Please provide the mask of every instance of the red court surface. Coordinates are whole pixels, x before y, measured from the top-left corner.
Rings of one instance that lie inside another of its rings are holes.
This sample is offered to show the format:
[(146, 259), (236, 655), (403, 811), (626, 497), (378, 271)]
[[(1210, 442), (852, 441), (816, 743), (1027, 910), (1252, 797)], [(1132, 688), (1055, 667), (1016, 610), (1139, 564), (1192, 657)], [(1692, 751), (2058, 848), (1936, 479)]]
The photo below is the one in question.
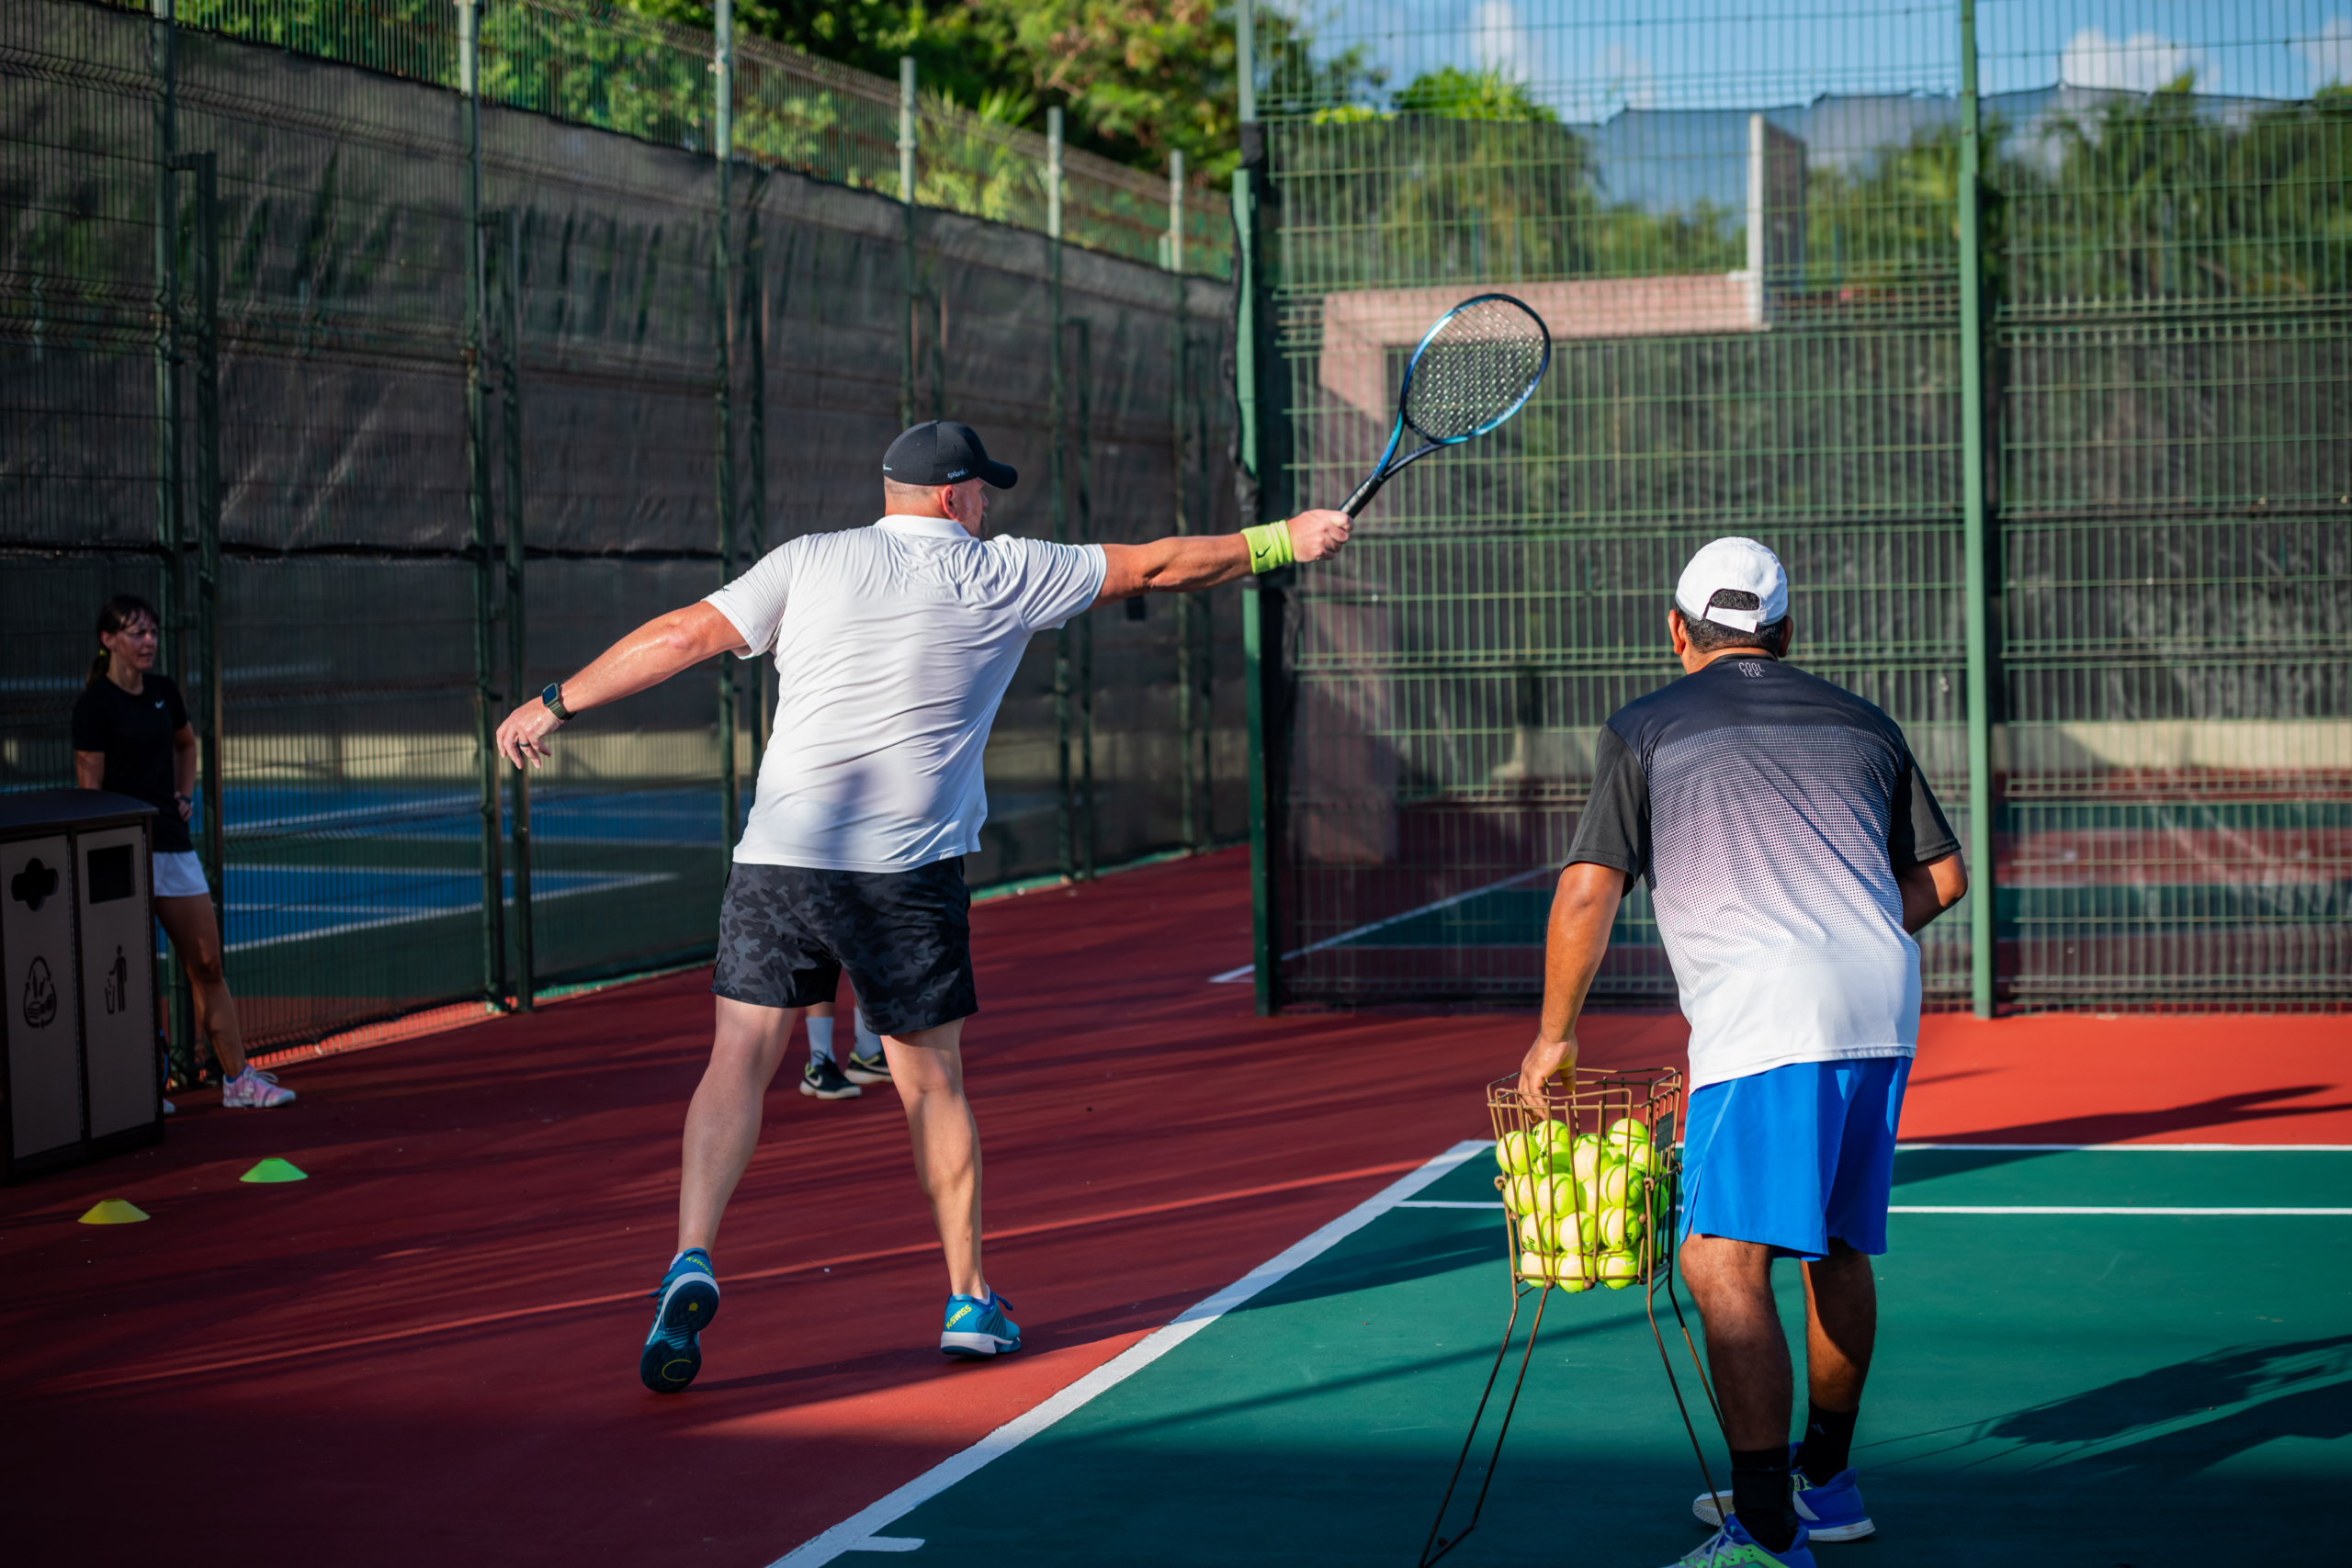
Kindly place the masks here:
[[(672, 1253), (677, 1125), (707, 1040), (706, 978), (684, 975), (486, 1024), (288, 1069), (301, 1103), (282, 1112), (224, 1112), (210, 1093), (186, 1101), (163, 1147), (0, 1191), (0, 1499), (10, 1562), (353, 1565), (453, 1562), (763, 1564), (979, 1437), (1458, 1139), (1481, 1134), (1480, 1086), (1513, 1067), (1532, 1023), (1521, 1014), (1250, 1016), (1249, 987), (1203, 983), (1247, 956), (1246, 864), (1227, 853), (979, 906), (974, 916), (985, 1010), (967, 1031), (970, 1079), (987, 1147), (990, 1280), (1013, 1302), (1033, 1348), (1003, 1364), (945, 1363), (933, 1347), (944, 1285), (893, 1097), (820, 1104), (779, 1079), (767, 1135), (716, 1249), (726, 1296), (699, 1382), (675, 1398), (643, 1393), (634, 1373), (652, 1284)], [(2028, 1143), (2152, 1141), (2352, 1144), (2352, 1023), (2339, 1016), (2174, 1017), (1928, 1020), (1905, 1130), (1914, 1139)], [(1585, 1059), (1624, 1066), (1679, 1058), (1683, 1024), (1671, 1014), (1589, 1019)], [(75, 1216), (106, 1197), (128, 1198), (154, 1217), (143, 1225), (79, 1226)], [(311, 1173), (301, 1184), (241, 1185), (237, 1173), (273, 1154)]]

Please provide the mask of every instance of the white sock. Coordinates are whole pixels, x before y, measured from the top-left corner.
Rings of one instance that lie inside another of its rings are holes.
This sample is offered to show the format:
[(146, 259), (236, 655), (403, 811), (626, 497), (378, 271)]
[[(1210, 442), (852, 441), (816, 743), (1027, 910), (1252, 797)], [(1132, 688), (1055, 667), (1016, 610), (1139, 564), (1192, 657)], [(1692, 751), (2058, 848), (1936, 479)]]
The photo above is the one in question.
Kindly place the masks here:
[(869, 1058), (880, 1057), (883, 1053), (881, 1039), (870, 1027), (861, 1008), (854, 1010), (854, 1021), (856, 1054)]
[(835, 1019), (830, 1018), (807, 1017), (805, 1021), (809, 1041), (812, 1060), (830, 1063), (833, 1060), (832, 1042)]

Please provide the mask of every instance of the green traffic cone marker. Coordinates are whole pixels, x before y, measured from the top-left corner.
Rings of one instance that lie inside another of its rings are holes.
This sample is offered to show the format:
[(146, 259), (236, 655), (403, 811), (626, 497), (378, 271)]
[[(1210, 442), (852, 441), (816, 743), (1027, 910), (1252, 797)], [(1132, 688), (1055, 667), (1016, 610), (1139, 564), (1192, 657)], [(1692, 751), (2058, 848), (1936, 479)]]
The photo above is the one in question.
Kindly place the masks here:
[(116, 1224), (138, 1223), (148, 1220), (151, 1216), (128, 1201), (110, 1199), (98, 1202), (80, 1217), (79, 1223), (86, 1224)]
[(241, 1176), (240, 1180), (248, 1183), (277, 1183), (306, 1180), (308, 1174), (283, 1158), (273, 1156), (262, 1160)]

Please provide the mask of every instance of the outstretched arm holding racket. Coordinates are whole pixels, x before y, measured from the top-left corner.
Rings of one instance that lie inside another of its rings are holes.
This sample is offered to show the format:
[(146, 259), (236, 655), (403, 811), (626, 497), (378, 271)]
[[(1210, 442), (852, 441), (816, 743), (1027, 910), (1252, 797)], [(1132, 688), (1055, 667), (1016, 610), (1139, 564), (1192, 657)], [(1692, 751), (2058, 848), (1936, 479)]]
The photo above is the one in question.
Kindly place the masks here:
[(1106, 570), (1098, 603), (1149, 592), (1187, 592), (1211, 588), (1293, 563), (1318, 561), (1332, 558), (1348, 540), (1352, 515), (1338, 511), (1312, 509), (1282, 522), (1260, 525), (1235, 535), (1171, 536), (1141, 545), (1105, 544)]
[[(1548, 329), (1532, 309), (1506, 294), (1472, 297), (1445, 313), (1419, 342), (1405, 372), (1398, 410), (1380, 461), (1337, 511), (1311, 511), (1233, 536), (1166, 538), (1146, 546), (1104, 546), (1108, 567), (1100, 598), (1104, 601), (1151, 592), (1180, 592), (1209, 588), (1254, 573), (1330, 558), (1349, 540), (1351, 525), (1391, 477), (1424, 457), (1491, 432), (1513, 416), (1531, 398), (1547, 369), (1552, 347)], [(1423, 444), (1405, 451), (1408, 431)]]

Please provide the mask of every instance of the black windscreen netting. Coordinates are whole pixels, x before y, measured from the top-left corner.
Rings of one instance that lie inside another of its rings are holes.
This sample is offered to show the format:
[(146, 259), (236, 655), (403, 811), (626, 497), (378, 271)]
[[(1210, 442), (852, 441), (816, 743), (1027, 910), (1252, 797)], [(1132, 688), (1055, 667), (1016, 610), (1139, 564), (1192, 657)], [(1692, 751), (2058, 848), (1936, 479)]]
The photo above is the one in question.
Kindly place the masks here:
[[(210, 672), (220, 683), (220, 883), (232, 984), (257, 1043), (292, 1042), (426, 1006), (514, 993), (522, 977), (513, 790), (502, 777), (487, 845), (477, 693), (497, 715), (651, 616), (694, 600), (795, 534), (869, 524), (879, 512), (878, 459), (906, 409), (968, 421), (1024, 476), (991, 513), (1003, 531), (1116, 541), (1234, 527), (1225, 287), (1067, 248), (1058, 344), (1046, 238), (831, 185), (739, 164), (725, 283), (714, 261), (717, 180), (708, 157), (492, 106), (482, 109), (481, 413), (470, 447), (463, 101), (445, 89), (183, 29), (173, 42), (171, 129), (177, 153), (212, 155), (218, 264), (217, 396), (205, 386), (199, 170), (177, 175), (168, 242), (176, 367), (158, 378), (159, 31), (141, 17), (54, 0), (27, 0), (0, 15), (0, 321), (1, 789), (71, 783), (67, 718), (88, 666), (99, 602), (131, 591), (164, 610), (167, 668), (196, 698)], [(975, 886), (1087, 869), (1231, 838), (1245, 825), (1238, 610), (1230, 591), (1133, 620), (1114, 606), (1035, 645), (1006, 702), (987, 759), (992, 816), (967, 875)], [(697, 670), (570, 728), (529, 796), (531, 982), (544, 988), (702, 956), (712, 945), (727, 841), (719, 676)], [(747, 811), (776, 674), (738, 669), (733, 766)], [(734, 558), (719, 549), (720, 348), (730, 365)], [(218, 577), (202, 591), (208, 452), (218, 449)], [(1061, 504), (1050, 493), (1052, 354), (1065, 371)], [(507, 579), (508, 537), (520, 518), (520, 595)], [(490, 561), (474, 548), (479, 491)]]

